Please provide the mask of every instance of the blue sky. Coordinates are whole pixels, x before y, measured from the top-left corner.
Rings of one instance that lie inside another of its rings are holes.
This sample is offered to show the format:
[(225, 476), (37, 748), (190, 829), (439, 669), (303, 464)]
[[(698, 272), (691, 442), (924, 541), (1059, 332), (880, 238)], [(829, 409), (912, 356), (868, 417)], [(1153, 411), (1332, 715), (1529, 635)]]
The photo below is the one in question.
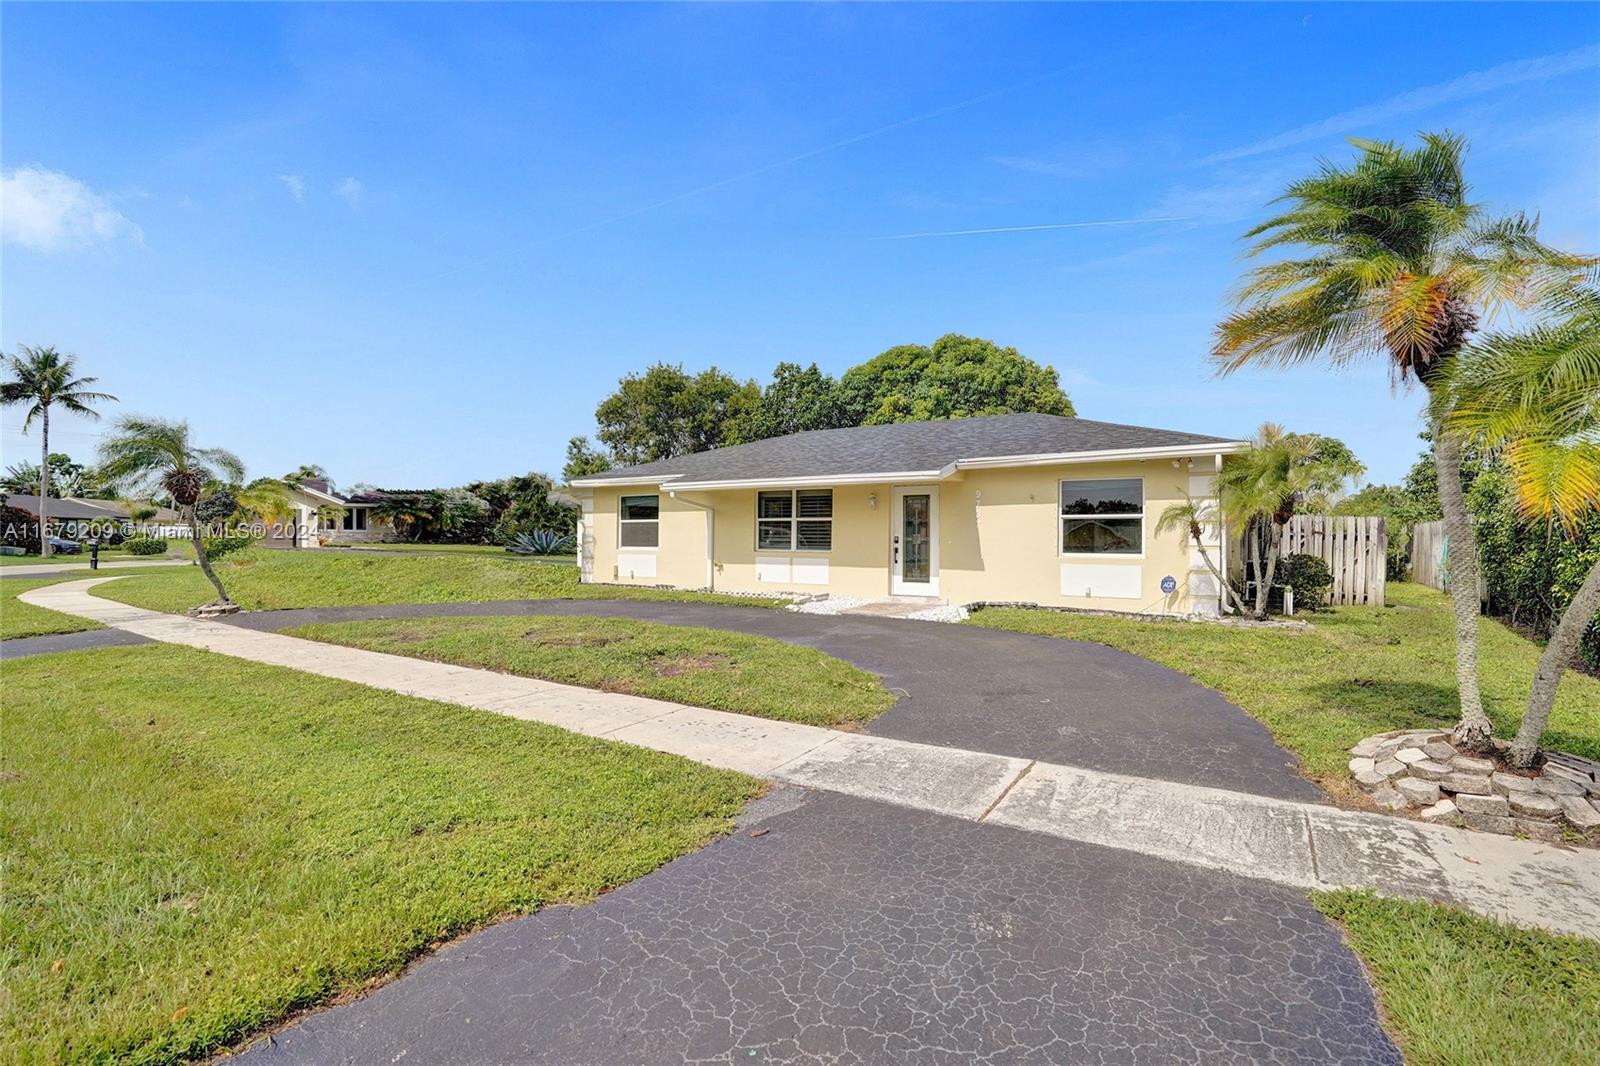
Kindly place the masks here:
[[(1417, 396), (1394, 393), (1381, 366), (1213, 377), (1203, 356), (1239, 269), (1239, 236), (1281, 186), (1357, 136), (1396, 138), (1446, 126), (1471, 137), (1470, 173), (1479, 197), (1496, 207), (1540, 210), (1550, 242), (1600, 252), (1600, 5), (925, 6), (5, 5), (1, 163), (6, 175), (0, 345), (51, 344), (74, 353), (127, 410), (190, 419), (201, 441), (234, 448), (257, 475), (320, 462), (343, 484), (440, 485), (559, 466), (567, 437), (592, 431), (592, 409), (622, 374), (660, 359), (762, 378), (782, 359), (840, 372), (890, 346), (960, 332), (988, 337), (1056, 367), (1081, 416), (1241, 436), (1266, 419), (1345, 438), (1379, 481), (1399, 478), (1417, 452)], [(63, 418), (52, 440), (86, 459), (104, 427)], [(7, 464), (38, 453), (8, 411), (0, 441)], [(1075, 228), (915, 237), (906, 235), (1075, 224)]]

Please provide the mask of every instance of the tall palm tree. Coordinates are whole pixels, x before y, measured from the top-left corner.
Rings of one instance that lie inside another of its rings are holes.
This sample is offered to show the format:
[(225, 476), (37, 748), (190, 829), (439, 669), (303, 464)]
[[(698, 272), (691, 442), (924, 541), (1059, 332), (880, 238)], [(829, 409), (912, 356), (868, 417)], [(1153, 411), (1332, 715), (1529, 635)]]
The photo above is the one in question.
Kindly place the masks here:
[(198, 564), (219, 595), (210, 608), (213, 612), (237, 609), (213, 569), (205, 549), (201, 526), (195, 507), (207, 485), (217, 481), (238, 482), (244, 478), (244, 464), (230, 452), (219, 448), (198, 448), (192, 441), (188, 423), (135, 416), (119, 418), (112, 435), (100, 445), (101, 474), (119, 485), (142, 490), (152, 495), (161, 490), (169, 495), (189, 526)]
[(39, 503), (40, 551), (43, 558), (52, 555), (47, 523), (50, 466), (49, 459), (50, 409), (55, 406), (93, 420), (100, 417), (91, 405), (102, 402), (115, 402), (117, 397), (88, 389), (98, 380), (94, 377), (76, 377), (76, 356), (60, 354), (54, 347), (19, 345), (17, 353), (6, 357), (6, 367), (12, 378), (0, 384), (0, 404), (7, 406), (29, 404), (21, 429), (25, 434), (36, 416), (41, 420), (41, 461), (39, 475)]
[[(1416, 381), (1433, 393), (1482, 315), (1492, 315), (1507, 305), (1525, 306), (1542, 293), (1569, 283), (1592, 260), (1557, 252), (1537, 240), (1537, 221), (1520, 214), (1495, 218), (1469, 199), (1462, 164), (1466, 141), (1447, 133), (1422, 135), (1418, 147), (1357, 140), (1358, 159), (1347, 167), (1324, 161), (1318, 174), (1293, 183), (1279, 200), (1286, 208), (1248, 232), (1250, 256), (1289, 254), (1251, 269), (1242, 284), (1236, 309), (1218, 326), (1212, 355), (1223, 375), (1251, 365), (1295, 365), (1320, 359), (1338, 366), (1372, 355), (1386, 359), (1398, 384)], [(1478, 563), (1474, 534), (1462, 494), (1459, 441), (1453, 434), (1433, 433), (1444, 527), (1449, 540), (1450, 581), (1457, 634), (1457, 678), (1462, 715), (1455, 734), (1467, 746), (1486, 746), (1493, 730), (1483, 708), (1477, 677)]]
[[(1491, 333), (1463, 353), (1438, 401), (1445, 432), (1500, 450), (1515, 482), (1519, 512), (1529, 519), (1565, 525), (1571, 532), (1600, 506), (1600, 292), (1588, 285), (1550, 299), (1551, 317), (1520, 334)], [(1583, 632), (1600, 611), (1600, 563), (1598, 559), (1561, 615), (1539, 660), (1525, 713), (1506, 758), (1516, 766), (1531, 766), (1537, 757), (1541, 737), (1549, 721), (1561, 677), (1571, 663)]]

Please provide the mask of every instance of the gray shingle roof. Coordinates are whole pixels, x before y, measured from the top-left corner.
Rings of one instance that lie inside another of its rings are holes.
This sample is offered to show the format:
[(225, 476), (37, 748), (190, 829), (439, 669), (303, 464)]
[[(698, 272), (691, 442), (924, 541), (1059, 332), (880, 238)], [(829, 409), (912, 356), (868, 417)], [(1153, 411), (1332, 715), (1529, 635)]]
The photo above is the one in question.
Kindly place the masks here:
[(842, 476), (935, 471), (959, 460), (1002, 457), (1019, 459), (1031, 456), (1119, 450), (1239, 443), (1231, 439), (1052, 415), (1026, 413), (959, 419), (904, 423), (807, 432), (607, 471), (575, 480), (577, 484), (667, 478), (690, 482)]

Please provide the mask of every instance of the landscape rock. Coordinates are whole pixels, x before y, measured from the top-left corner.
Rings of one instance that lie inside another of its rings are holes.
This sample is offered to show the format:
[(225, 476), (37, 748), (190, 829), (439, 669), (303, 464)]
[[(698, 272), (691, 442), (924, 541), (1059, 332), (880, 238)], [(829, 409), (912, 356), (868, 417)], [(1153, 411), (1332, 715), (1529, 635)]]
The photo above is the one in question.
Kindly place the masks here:
[(1465, 814), (1505, 817), (1510, 815), (1509, 801), (1505, 797), (1489, 795), (1459, 794), (1454, 801), (1458, 808)]
[(1557, 801), (1560, 805), (1564, 816), (1574, 827), (1585, 831), (1600, 828), (1600, 810), (1581, 797), (1558, 797)]
[(1393, 788), (1383, 787), (1375, 791), (1372, 795), (1373, 802), (1384, 809), (1391, 811), (1396, 811), (1404, 809), (1409, 805), (1406, 799), (1400, 792)]
[(1441, 788), (1452, 793), (1463, 794), (1488, 795), (1493, 793), (1491, 779), (1488, 775), (1457, 771), (1453, 771), (1439, 782)]
[(1569, 796), (1583, 796), (1586, 790), (1583, 785), (1578, 782), (1564, 778), (1544, 774), (1534, 780), (1535, 789), (1541, 793), (1552, 797)]
[(1503, 817), (1490, 815), (1462, 813), (1462, 824), (1468, 828), (1508, 835), (1514, 835), (1517, 831), (1517, 826), (1515, 820), (1509, 817)]
[(1372, 771), (1375, 765), (1375, 760), (1370, 757), (1354, 757), (1349, 760), (1348, 767), (1349, 771), (1353, 774), (1360, 774), (1364, 772)]
[(1436, 740), (1427, 742), (1423, 747), (1424, 753), (1430, 758), (1438, 761), (1447, 763), (1457, 755), (1455, 748), (1447, 742), (1442, 740)]
[(1562, 830), (1559, 822), (1522, 818), (1515, 818), (1513, 821), (1517, 832), (1532, 839), (1550, 842), (1559, 842), (1562, 838)]
[(1470, 773), (1483, 774), (1487, 775), (1495, 771), (1495, 765), (1491, 760), (1465, 755), (1457, 755), (1451, 760), (1451, 764), (1455, 769)]
[(1519, 815), (1525, 818), (1546, 819), (1556, 819), (1561, 813), (1561, 807), (1555, 798), (1536, 793), (1514, 793), (1508, 797), (1509, 805), (1514, 815)]
[(1387, 758), (1375, 762), (1374, 771), (1387, 777), (1393, 777), (1405, 773), (1407, 765), (1393, 758)]
[(1349, 750), (1351, 755), (1363, 758), (1373, 758), (1383, 743), (1382, 739), (1377, 737), (1369, 737), (1359, 742)]
[(1460, 819), (1460, 812), (1455, 803), (1448, 799), (1440, 799), (1439, 801), (1419, 812), (1419, 816), (1422, 820), (1435, 823), (1450, 824), (1457, 824)]
[(1492, 790), (1502, 795), (1510, 796), (1514, 794), (1528, 794), (1536, 791), (1532, 780), (1513, 774), (1497, 771), (1491, 775)]
[(1420, 747), (1407, 747), (1396, 752), (1394, 758), (1403, 763), (1409, 765), (1422, 761), (1429, 758)]
[(1443, 780), (1453, 772), (1449, 765), (1430, 759), (1424, 759), (1423, 761), (1411, 764), (1409, 774), (1413, 777), (1428, 781), (1438, 782)]
[(1360, 771), (1355, 774), (1356, 783), (1365, 791), (1372, 792), (1387, 784), (1388, 778), (1383, 775), (1371, 770)]
[(1396, 790), (1410, 803), (1421, 806), (1430, 806), (1441, 800), (1440, 786), (1436, 783), (1409, 776), (1399, 779), (1395, 784)]

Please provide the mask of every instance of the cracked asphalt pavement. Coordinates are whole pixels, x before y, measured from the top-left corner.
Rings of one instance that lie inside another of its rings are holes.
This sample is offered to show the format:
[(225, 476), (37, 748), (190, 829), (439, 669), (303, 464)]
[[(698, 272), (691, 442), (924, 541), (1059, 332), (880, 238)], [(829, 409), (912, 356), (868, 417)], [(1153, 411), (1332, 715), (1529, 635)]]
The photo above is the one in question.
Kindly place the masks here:
[(1224, 874), (832, 794), (785, 787), (752, 805), (738, 832), (584, 906), (552, 908), (469, 936), (414, 966), (405, 976), (350, 1004), (313, 1015), (242, 1053), (249, 1064), (423, 1062), (479, 1063), (882, 1062), (929, 1063), (1399, 1063), (1400, 1055), (1382, 1030), (1360, 964), (1301, 893)]

